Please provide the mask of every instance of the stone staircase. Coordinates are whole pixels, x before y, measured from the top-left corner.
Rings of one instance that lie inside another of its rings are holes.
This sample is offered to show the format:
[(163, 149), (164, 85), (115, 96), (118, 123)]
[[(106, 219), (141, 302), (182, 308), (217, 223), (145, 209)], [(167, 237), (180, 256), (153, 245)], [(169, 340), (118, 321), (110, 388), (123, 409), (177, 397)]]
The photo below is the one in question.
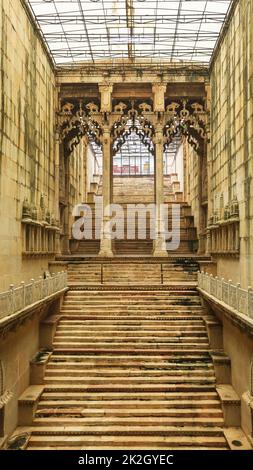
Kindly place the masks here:
[[(112, 247), (115, 254), (121, 256), (123, 255), (128, 256), (138, 255), (151, 256), (153, 249), (153, 234), (155, 221), (150, 220), (150, 212), (135, 214), (133, 221), (129, 222), (127, 212), (127, 203), (121, 203), (123, 209), (122, 224), (124, 229), (120, 239), (116, 239), (112, 241)], [(177, 226), (173, 226), (174, 230), (180, 232), (180, 244), (176, 252), (187, 254), (196, 252), (198, 244), (196, 228), (194, 225), (194, 218), (191, 213), (191, 207), (187, 204), (183, 202), (177, 202), (180, 207), (180, 220)], [(70, 247), (72, 254), (85, 255), (98, 255), (100, 247), (100, 240), (96, 238), (101, 231), (101, 218), (99, 214), (95, 223), (95, 204), (89, 203), (91, 209), (92, 219), (91, 223), (92, 229), (92, 239), (84, 239), (79, 241), (75, 240), (71, 240)], [(168, 230), (172, 231), (172, 205), (168, 203)], [(144, 233), (145, 239), (140, 237), (138, 230), (144, 227), (146, 229)], [(134, 229), (132, 238), (129, 237), (128, 230), (130, 234), (132, 228)], [(119, 225), (120, 217), (118, 214), (117, 222)], [(142, 200), (141, 204), (145, 204)]]
[(68, 265), (68, 281), (70, 286), (75, 285), (119, 285), (170, 285), (173, 283), (179, 284), (186, 283), (191, 283), (195, 288), (197, 281), (197, 272), (199, 269), (199, 265), (197, 261), (191, 258), (185, 259), (169, 259), (165, 262), (148, 258), (141, 260), (135, 257), (130, 260), (127, 258), (104, 259), (100, 261), (96, 258), (85, 261), (70, 262)]
[[(142, 203), (150, 203), (154, 202), (154, 176), (141, 175), (143, 176), (125, 176), (121, 177), (113, 176), (113, 203), (138, 203), (142, 200)], [(164, 194), (165, 202), (179, 202), (184, 200), (184, 196), (181, 190), (177, 174), (172, 174), (170, 175), (164, 175)], [(98, 185), (92, 183), (88, 197), (88, 202), (94, 202), (95, 196), (102, 196), (102, 177)]]
[[(119, 274), (118, 283), (113, 272), (119, 272), (120, 266), (116, 263), (113, 270), (108, 272), (108, 284), (102, 286), (94, 277), (93, 265), (71, 263), (69, 267), (70, 288), (58, 313), (42, 321), (40, 336), (42, 349), (31, 363), (31, 385), (19, 399), (19, 426), (13, 435), (12, 442), (25, 435), (27, 450), (54, 449), (144, 449), (228, 449), (233, 446), (230, 442), (240, 442), (243, 449), (247, 447), (246, 439), (238, 426), (240, 401), (229, 384), (230, 362), (222, 351), (220, 325), (203, 309), (196, 287), (181, 278), (181, 285), (175, 282), (167, 285), (151, 285), (152, 275), (147, 284), (136, 286), (134, 275), (135, 265), (131, 272), (132, 282), (126, 281)], [(78, 270), (86, 270), (86, 286), (81, 286), (77, 277)], [(188, 278), (187, 269), (181, 272)]]

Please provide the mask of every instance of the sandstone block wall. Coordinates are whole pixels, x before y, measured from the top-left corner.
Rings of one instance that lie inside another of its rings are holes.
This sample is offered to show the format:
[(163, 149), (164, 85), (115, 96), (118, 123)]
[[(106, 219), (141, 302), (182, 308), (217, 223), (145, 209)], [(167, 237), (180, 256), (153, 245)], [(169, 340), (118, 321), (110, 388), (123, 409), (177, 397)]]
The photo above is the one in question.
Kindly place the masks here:
[(219, 211), (221, 198), (226, 206), (233, 198), (237, 197), (239, 203), (240, 219), (240, 256), (239, 261), (230, 257), (224, 258), (218, 258), (218, 275), (231, 279), (235, 282), (240, 282), (244, 288), (253, 283), (253, 269), (252, 265), (253, 245), (253, 108), (253, 2), (246, 0), (240, 0), (238, 3), (226, 33), (215, 57), (211, 72), (211, 151), (212, 170), (211, 185), (211, 194), (213, 210)]
[(54, 162), (55, 79), (53, 70), (36, 32), (24, 8), (22, 0), (0, 0), (0, 155), (0, 217), (1, 221), (0, 234), (0, 290), (5, 289), (11, 283), (16, 283), (40, 275), (47, 266), (47, 258), (33, 260), (22, 259), (21, 220), (23, 202), (26, 197), (32, 206), (39, 207), (41, 195), (44, 195), (46, 208), (53, 214), (55, 207), (55, 166)]

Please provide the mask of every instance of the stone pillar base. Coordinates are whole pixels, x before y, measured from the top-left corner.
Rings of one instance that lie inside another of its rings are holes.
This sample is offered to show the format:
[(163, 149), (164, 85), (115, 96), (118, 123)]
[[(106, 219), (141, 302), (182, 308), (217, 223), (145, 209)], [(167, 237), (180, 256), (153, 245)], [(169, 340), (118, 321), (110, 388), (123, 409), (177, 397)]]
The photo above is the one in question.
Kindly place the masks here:
[(113, 257), (114, 255), (112, 249), (112, 243), (111, 239), (101, 239), (100, 244), (100, 250), (98, 256), (101, 257)]
[(166, 244), (164, 240), (160, 238), (157, 238), (153, 243), (153, 256), (156, 257), (168, 257), (168, 253), (166, 249)]

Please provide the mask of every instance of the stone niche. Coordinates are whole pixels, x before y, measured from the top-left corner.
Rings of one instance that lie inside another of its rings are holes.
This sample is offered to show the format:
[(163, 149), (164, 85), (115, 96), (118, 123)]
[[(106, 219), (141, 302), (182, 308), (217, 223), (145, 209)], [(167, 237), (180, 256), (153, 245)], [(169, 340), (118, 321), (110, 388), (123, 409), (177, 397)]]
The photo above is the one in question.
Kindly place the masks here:
[(54, 255), (57, 250), (57, 241), (59, 237), (60, 230), (55, 221), (53, 216), (50, 214), (49, 210), (45, 210), (43, 203), (43, 198), (42, 196), (39, 210), (36, 206), (31, 206), (31, 205), (26, 198), (23, 203), (21, 225), (22, 223), (22, 256), (45, 256)]

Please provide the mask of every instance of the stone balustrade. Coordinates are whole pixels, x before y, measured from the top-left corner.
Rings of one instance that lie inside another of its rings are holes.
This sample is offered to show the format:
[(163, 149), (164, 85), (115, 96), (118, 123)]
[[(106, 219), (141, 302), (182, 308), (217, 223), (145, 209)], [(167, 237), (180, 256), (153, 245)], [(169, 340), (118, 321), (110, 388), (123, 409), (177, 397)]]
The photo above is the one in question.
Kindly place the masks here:
[(44, 279), (41, 277), (37, 280), (31, 279), (30, 283), (26, 284), (23, 281), (20, 286), (15, 287), (11, 285), (9, 290), (4, 292), (0, 293), (0, 319), (7, 317), (26, 308), (31, 305), (55, 294), (59, 292), (67, 287), (67, 273), (63, 271), (56, 274), (53, 274)]
[(241, 288), (240, 284), (233, 284), (231, 280), (226, 281), (222, 278), (215, 277), (211, 274), (203, 272), (198, 272), (198, 285), (199, 289), (214, 297), (216, 301), (224, 303), (241, 314), (248, 316), (253, 319), (253, 288), (249, 287), (246, 289)]

